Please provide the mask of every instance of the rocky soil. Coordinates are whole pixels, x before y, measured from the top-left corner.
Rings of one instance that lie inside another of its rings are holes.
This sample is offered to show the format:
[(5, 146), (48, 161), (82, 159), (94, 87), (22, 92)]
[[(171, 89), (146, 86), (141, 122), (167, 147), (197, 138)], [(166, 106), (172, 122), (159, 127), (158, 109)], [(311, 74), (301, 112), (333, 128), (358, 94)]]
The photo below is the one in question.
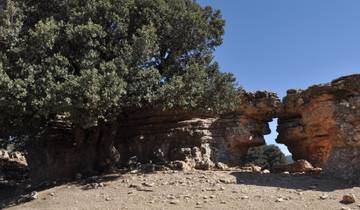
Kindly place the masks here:
[[(360, 209), (360, 200), (355, 196), (360, 196), (360, 187), (317, 175), (293, 174), (252, 173), (237, 169), (233, 169), (226, 171), (200, 171), (196, 170), (187, 172), (179, 171), (162, 171), (151, 173), (136, 173), (114, 174), (89, 178), (43, 190), (33, 194), (33, 201), (6, 208), (10, 210), (23, 209), (31, 210), (36, 209), (124, 209), (302, 209), (325, 209), (329, 210), (352, 209)], [(351, 204), (341, 203), (344, 195), (350, 195), (344, 198)], [(355, 202), (351, 201), (354, 197)]]

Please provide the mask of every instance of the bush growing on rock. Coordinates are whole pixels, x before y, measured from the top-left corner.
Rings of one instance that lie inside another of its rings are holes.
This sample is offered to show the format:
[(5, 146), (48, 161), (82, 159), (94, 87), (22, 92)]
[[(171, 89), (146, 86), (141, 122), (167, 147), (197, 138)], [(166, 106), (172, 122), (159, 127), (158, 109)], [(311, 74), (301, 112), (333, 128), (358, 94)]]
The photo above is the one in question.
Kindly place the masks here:
[(252, 163), (261, 167), (264, 168), (270, 169), (277, 165), (281, 165), (287, 163), (285, 156), (277, 146), (273, 145), (265, 145), (263, 146), (262, 146), (250, 148), (246, 157), (246, 163)]
[(75, 125), (84, 128), (94, 126), (102, 122), (114, 120), (119, 113), (123, 111), (144, 108), (196, 110), (217, 113), (234, 109), (238, 100), (236, 83), (232, 74), (220, 72), (218, 65), (213, 60), (213, 50), (221, 44), (224, 31), (224, 22), (219, 11), (214, 10), (210, 7), (203, 7), (191, 0), (104, 0), (100, 1), (90, 0), (83, 1), (41, 0), (37, 1), (5, 0), (0, 6), (0, 124), (3, 134), (15, 136), (38, 134), (47, 122), (59, 114), (66, 116)]

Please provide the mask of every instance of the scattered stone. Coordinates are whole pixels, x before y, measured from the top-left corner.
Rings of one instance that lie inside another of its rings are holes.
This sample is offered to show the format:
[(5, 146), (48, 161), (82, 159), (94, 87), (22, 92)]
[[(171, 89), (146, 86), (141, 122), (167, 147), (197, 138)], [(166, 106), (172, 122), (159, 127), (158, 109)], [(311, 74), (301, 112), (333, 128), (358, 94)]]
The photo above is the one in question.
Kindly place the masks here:
[(149, 192), (153, 192), (153, 190), (148, 188), (138, 187), (135, 189), (138, 191)]
[(282, 198), (278, 198), (274, 201), (277, 202), (283, 202), (285, 200)]
[(95, 189), (100, 188), (106, 186), (102, 183), (91, 183), (87, 185), (86, 188), (87, 189)]
[(309, 173), (314, 174), (320, 174), (322, 170), (321, 168), (314, 168), (312, 164), (306, 160), (304, 160), (300, 159), (302, 160), (297, 160), (297, 161), (291, 164), (283, 165), (279, 165), (275, 166), (272, 168), (272, 172), (277, 173), (282, 173), (284, 174), (285, 172), (301, 174)]
[[(31, 192), (31, 193), (20, 197), (17, 201), (17, 203), (29, 202), (30, 201), (38, 199), (38, 193), (35, 191)], [(1, 205), (0, 208), (1, 210)]]
[(111, 201), (112, 199), (108, 197), (106, 197), (105, 200), (107, 201)]
[(132, 174), (135, 174), (139, 173), (139, 170), (133, 170), (128, 173)]
[(169, 204), (177, 204), (181, 202), (178, 200), (173, 200), (169, 202), (171, 203)]
[(219, 182), (226, 184), (233, 184), (237, 182), (234, 180), (230, 180), (222, 178), (218, 180), (220, 181)]
[(255, 172), (260, 173), (262, 170), (263, 169), (259, 166), (254, 165), (253, 167), (252, 165), (252, 171)]
[(226, 201), (222, 201), (219, 203), (223, 204), (226, 204)]
[(243, 195), (245, 196), (241, 196), (240, 199), (245, 200), (245, 199), (249, 199), (249, 196)]
[(262, 169), (261, 167), (251, 163), (252, 164), (246, 164), (245, 166), (241, 167), (241, 171), (242, 170), (246, 172), (250, 172), (261, 173)]
[(352, 210), (348, 207), (341, 207), (341, 210)]
[(184, 197), (183, 195), (184, 199), (191, 199), (192, 198), (191, 195), (184, 195)]
[(264, 170), (260, 173), (265, 174), (269, 174), (271, 172), (267, 169)]
[(311, 171), (308, 172), (311, 174), (320, 175), (322, 173), (323, 169), (318, 167), (313, 168)]
[(320, 196), (321, 201), (322, 200), (324, 200), (328, 199), (329, 196), (326, 194), (324, 194)]
[(35, 191), (34, 191), (30, 193), (30, 198), (31, 200), (35, 200), (38, 199), (38, 193)]
[(229, 169), (229, 167), (225, 164), (221, 162), (217, 162), (215, 165), (216, 168), (220, 170), (223, 170), (224, 171)]
[(151, 187), (155, 186), (155, 183), (145, 183), (147, 182), (141, 184), (146, 187)]
[(174, 161), (169, 164), (169, 165), (171, 169), (175, 170), (186, 171), (190, 171), (192, 169), (190, 165), (183, 161)]
[(172, 195), (168, 195), (167, 198), (170, 199), (175, 199), (176, 197)]
[(340, 202), (344, 204), (350, 204), (355, 203), (355, 199), (354, 195), (350, 194), (346, 194), (348, 195), (343, 195), (343, 197), (341, 201)]
[(138, 188), (140, 186), (136, 184), (131, 184), (130, 183), (129, 188)]

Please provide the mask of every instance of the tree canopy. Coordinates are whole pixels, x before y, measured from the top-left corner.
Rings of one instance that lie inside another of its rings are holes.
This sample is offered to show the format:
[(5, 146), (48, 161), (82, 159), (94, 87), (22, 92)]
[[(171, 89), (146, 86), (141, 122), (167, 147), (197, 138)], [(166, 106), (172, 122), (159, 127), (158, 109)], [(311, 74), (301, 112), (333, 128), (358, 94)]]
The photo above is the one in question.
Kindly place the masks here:
[(216, 47), (222, 44), (225, 24), (220, 12), (209, 7), (202, 7), (193, 0), (38, 0), (1, 0), (0, 5), (0, 125), (2, 129), (13, 134), (26, 134), (38, 132), (55, 114), (65, 114), (74, 124), (84, 127), (96, 126), (100, 121), (112, 121), (123, 110), (147, 108), (197, 110), (216, 113), (232, 110), (236, 105), (237, 88), (232, 74), (220, 72), (218, 64), (213, 61), (213, 53)]

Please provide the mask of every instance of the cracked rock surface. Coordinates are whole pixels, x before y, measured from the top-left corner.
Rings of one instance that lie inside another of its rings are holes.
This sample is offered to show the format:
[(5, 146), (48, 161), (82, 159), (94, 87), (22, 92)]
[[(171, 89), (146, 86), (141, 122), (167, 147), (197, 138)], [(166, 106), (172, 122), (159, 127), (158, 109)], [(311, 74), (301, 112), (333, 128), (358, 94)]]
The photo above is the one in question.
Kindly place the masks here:
[(312, 86), (305, 90), (289, 90), (283, 101), (282, 111), (280, 112), (278, 130), (279, 134), (277, 142), (287, 145), (295, 160), (302, 159), (308, 160), (312, 164), (317, 167), (324, 167), (324, 172), (340, 178), (349, 179), (357, 179), (360, 174), (360, 75), (349, 75), (351, 76), (342, 77), (326, 84)]

